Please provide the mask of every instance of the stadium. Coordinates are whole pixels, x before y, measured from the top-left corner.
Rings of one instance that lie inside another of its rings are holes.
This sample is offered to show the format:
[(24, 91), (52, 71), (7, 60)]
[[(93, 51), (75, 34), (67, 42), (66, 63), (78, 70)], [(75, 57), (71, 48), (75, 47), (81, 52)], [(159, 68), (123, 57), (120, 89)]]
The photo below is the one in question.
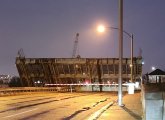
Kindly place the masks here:
[[(87, 86), (82, 86), (84, 85), (91, 84), (95, 84), (97, 85), (88, 86), (89, 88), (85, 88), (86, 90), (91, 91), (107, 91), (107, 87), (106, 89), (107, 84), (110, 85), (116, 84), (118, 83), (118, 79), (119, 59), (117, 58), (34, 58), (16, 57), (16, 65), (21, 81), (22, 86), (30, 87), (37, 86), (64, 86), (69, 85), (71, 84), (82, 89)], [(141, 79), (142, 71), (142, 57), (134, 57), (133, 60), (133, 78), (134, 82), (139, 80)], [(131, 77), (131, 68), (130, 70), (131, 59), (129, 58), (123, 58), (123, 63), (122, 67), (123, 71), (122, 75), (123, 77), (123, 83), (127, 83), (130, 81)], [(111, 86), (111, 90), (113, 90), (112, 88)]]

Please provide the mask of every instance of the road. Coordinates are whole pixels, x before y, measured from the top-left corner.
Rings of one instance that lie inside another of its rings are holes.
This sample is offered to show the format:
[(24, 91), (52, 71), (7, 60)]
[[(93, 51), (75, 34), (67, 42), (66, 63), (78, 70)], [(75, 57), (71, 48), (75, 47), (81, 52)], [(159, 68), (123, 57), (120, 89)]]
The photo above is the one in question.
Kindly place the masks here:
[(96, 117), (101, 116), (102, 112), (103, 112), (105, 107), (109, 107), (112, 104), (117, 100), (117, 94), (115, 93), (103, 92), (98, 92), (72, 93), (65, 93), (49, 92), (45, 92), (43, 93), (33, 93), (21, 95), (0, 97), (0, 106), (1, 104), (0, 111), (0, 116), (1, 120), (71, 120), (69, 119), (76, 120), (91, 120), (95, 118)]

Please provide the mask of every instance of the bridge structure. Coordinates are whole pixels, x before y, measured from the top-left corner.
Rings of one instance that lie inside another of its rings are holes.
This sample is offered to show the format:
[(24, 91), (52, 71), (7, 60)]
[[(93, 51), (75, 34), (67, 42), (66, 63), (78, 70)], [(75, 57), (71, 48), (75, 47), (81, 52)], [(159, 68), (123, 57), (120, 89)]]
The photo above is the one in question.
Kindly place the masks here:
[[(94, 83), (107, 84), (118, 83), (118, 71), (119, 59), (117, 58), (28, 58), (22, 57), (18, 56), (20, 57), (16, 57), (16, 65), (18, 72), (20, 76), (21, 82), (23, 86), (32, 87), (32, 86), (50, 84), (73, 84)], [(135, 81), (141, 78), (142, 72), (142, 57), (134, 57), (133, 60), (133, 75), (134, 81)], [(131, 77), (131, 68), (130, 70), (131, 59), (129, 58), (123, 58), (123, 82), (129, 82), (129, 81)]]

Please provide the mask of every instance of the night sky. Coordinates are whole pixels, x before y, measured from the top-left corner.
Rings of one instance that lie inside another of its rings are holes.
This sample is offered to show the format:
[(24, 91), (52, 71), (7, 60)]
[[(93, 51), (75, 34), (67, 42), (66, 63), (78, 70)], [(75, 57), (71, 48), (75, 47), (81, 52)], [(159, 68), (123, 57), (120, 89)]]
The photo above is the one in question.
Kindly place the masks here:
[[(15, 63), (15, 59), (20, 48), (23, 48), (25, 57), (34, 58), (45, 58), (49, 57), (54, 58), (68, 58), (72, 57), (73, 47), (76, 33), (79, 33), (79, 42), (78, 51), (82, 58), (87, 57), (91, 58), (96, 57), (102, 57), (107, 58), (118, 57), (118, 30), (108, 29), (104, 33), (100, 34), (96, 30), (97, 25), (102, 24), (108, 27), (118, 27), (118, 0), (0, 0), (0, 74), (18, 75)], [(165, 53), (164, 55), (165, 47), (165, 0), (124, 0), (124, 30), (134, 34), (134, 56), (138, 57), (140, 53), (140, 49), (142, 49), (142, 54), (145, 64), (143, 68), (143, 73), (151, 72), (151, 66), (165, 70)], [(124, 35), (124, 53), (123, 57), (130, 57), (130, 38), (126, 35)]]

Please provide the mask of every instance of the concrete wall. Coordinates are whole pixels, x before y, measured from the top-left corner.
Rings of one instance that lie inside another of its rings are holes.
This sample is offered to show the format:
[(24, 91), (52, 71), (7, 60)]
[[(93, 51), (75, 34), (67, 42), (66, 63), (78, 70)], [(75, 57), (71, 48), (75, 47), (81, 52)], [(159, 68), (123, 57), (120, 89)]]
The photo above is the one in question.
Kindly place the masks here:
[(164, 113), (165, 109), (164, 101), (165, 99), (165, 93), (163, 92), (156, 91), (156, 92), (151, 91), (147, 91), (146, 93), (145, 88), (142, 89), (142, 95), (141, 93), (142, 97), (143, 112), (143, 116), (144, 120), (165, 120), (165, 111)]
[(146, 120), (163, 120), (163, 103), (164, 101), (162, 97), (162, 93), (161, 92), (159, 93), (146, 93), (145, 96), (146, 114)]

